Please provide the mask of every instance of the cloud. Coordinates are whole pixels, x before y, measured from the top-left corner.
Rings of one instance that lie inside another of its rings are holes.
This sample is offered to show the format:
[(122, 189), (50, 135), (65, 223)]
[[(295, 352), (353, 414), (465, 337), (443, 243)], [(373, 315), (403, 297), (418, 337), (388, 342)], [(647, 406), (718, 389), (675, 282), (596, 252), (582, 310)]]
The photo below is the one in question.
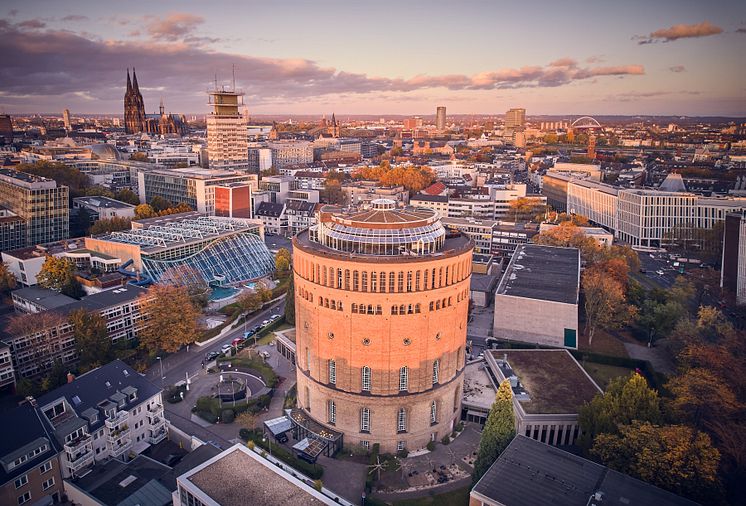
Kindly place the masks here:
[(674, 65), (668, 68), (672, 72), (677, 73), (686, 72), (686, 67), (683, 65)]
[(734, 31), (737, 33), (746, 33), (746, 28), (739, 28)]
[(587, 58), (586, 58), (585, 62), (588, 63), (594, 64), (595, 63), (601, 63), (605, 61), (604, 55), (593, 55)]
[(614, 100), (622, 102), (630, 102), (663, 96), (669, 96), (673, 95), (686, 96), (699, 95), (702, 93), (698, 91), (687, 91), (683, 90), (679, 91), (662, 91), (634, 92), (626, 92), (608, 96), (606, 100)]
[(173, 13), (164, 18), (154, 18), (145, 26), (151, 37), (157, 40), (173, 41), (182, 40), (195, 31), (198, 26), (205, 22), (203, 17), (187, 13)]
[[(284, 59), (225, 53), (206, 46), (192, 31), (202, 22), (196, 18), (172, 17), (170, 22), (147, 26), (148, 33), (156, 35), (156, 39), (105, 40), (66, 30), (32, 30), (0, 19), (0, 54), (4, 55), (4, 72), (0, 73), (0, 89), (11, 95), (27, 94), (53, 103), (52, 97), (70, 96), (85, 89), (85, 98), (94, 97), (101, 102), (96, 105), (107, 110), (121, 105), (126, 67), (136, 67), (141, 86), (167, 90), (165, 95), (173, 110), (204, 111), (204, 91), (208, 88), (216, 69), (226, 79), (234, 63), (239, 82), (243, 81), (247, 95), (261, 101), (283, 101), (289, 105), (299, 101), (343, 94), (359, 96), (380, 93), (401, 94), (438, 88), (457, 91), (560, 87), (580, 81), (590, 82), (605, 76), (637, 76), (646, 73), (642, 65), (629, 65), (596, 67), (581, 65), (571, 58), (562, 58), (549, 64), (491, 70), (475, 74), (419, 75), (409, 78), (374, 76), (323, 66), (306, 58)], [(65, 59), (59, 58), (59, 47), (65, 47)], [(146, 106), (152, 106), (152, 99), (146, 95)]]
[(86, 16), (82, 15), (68, 15), (61, 18), (62, 21), (69, 22), (80, 22), (87, 21), (90, 19)]
[(723, 29), (708, 22), (708, 20), (697, 24), (679, 24), (666, 28), (657, 30), (651, 33), (647, 36), (637, 36), (632, 38), (638, 40), (638, 44), (648, 44), (656, 42), (670, 42), (684, 38), (694, 38), (710, 36), (722, 33)]
[(29, 29), (40, 29), (45, 28), (47, 24), (37, 19), (32, 19), (30, 20), (23, 21), (17, 24), (20, 28)]

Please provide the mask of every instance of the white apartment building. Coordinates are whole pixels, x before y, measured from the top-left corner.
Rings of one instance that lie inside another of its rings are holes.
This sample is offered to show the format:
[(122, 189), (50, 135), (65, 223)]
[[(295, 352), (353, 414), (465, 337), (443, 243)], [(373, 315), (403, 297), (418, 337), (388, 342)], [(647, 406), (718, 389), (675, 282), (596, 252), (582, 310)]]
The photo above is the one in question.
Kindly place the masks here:
[(132, 454), (140, 454), (152, 444), (156, 444), (167, 437), (167, 428), (163, 410), (162, 391), (120, 360), (116, 360), (75, 378), (70, 374), (68, 383), (44, 395), (35, 401), (55, 436), (64, 446), (60, 459), (63, 478), (73, 478), (81, 476), (98, 463), (110, 459), (116, 459), (127, 462)]
[(603, 184), (591, 181), (569, 180), (567, 188), (567, 212), (584, 216), (593, 222), (615, 232), (618, 228), (617, 221), (617, 206), (619, 189)]
[(292, 165), (312, 164), (313, 160), (313, 143), (309, 141), (275, 141), (267, 143), (272, 152), (272, 162), (274, 167), (278, 169)]

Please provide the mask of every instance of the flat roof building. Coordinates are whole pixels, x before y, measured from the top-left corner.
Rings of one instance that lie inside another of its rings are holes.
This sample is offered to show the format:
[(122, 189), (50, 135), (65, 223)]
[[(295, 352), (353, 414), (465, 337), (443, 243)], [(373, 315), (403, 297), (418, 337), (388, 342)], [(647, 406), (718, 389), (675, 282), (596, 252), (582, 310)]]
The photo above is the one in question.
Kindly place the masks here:
[(637, 505), (674, 506), (697, 506), (694, 502), (581, 457), (522, 436), (517, 435), (471, 491), (469, 506), (534, 506), (538, 505), (569, 506), (624, 506)]
[(496, 290), (493, 334), (494, 338), (560, 347), (577, 348), (579, 291), (580, 287), (580, 253), (578, 249), (528, 244), (517, 247)]
[(110, 219), (115, 217), (122, 218), (135, 218), (135, 206), (131, 204), (107, 197), (99, 196), (86, 196), (84, 197), (77, 197), (73, 199), (73, 208), (84, 208), (93, 213), (92, 219), (96, 220), (101, 219)]

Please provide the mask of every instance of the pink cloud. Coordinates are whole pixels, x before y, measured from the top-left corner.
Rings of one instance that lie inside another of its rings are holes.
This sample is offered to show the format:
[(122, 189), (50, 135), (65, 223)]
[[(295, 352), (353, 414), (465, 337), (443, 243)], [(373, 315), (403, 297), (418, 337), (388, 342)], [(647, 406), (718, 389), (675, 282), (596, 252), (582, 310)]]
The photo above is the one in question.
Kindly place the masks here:
[(722, 33), (723, 29), (708, 22), (708, 20), (697, 24), (679, 24), (666, 28), (657, 30), (651, 33), (646, 37), (638, 36), (639, 44), (647, 44), (655, 42), (669, 42), (684, 38), (696, 38), (714, 35)]

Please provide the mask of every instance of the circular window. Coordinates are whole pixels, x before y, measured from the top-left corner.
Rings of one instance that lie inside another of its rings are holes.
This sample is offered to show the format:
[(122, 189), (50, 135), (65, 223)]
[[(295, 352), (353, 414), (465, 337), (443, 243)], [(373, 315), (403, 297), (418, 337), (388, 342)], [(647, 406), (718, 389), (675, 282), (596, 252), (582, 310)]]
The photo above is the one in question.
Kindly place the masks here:
[(371, 342), (369, 338), (366, 338), (362, 339), (362, 343), (365, 347), (366, 346), (370, 345)]
[(403, 338), (403, 343), (405, 346), (409, 346), (411, 343), (411, 339), (409, 338), (405, 338), (404, 340)]
[(330, 331), (329, 333), (328, 331), (328, 337), (330, 340), (334, 339), (334, 333)]
[(438, 332), (435, 337), (436, 340), (440, 340), (441, 338), (441, 334), (442, 333)]

